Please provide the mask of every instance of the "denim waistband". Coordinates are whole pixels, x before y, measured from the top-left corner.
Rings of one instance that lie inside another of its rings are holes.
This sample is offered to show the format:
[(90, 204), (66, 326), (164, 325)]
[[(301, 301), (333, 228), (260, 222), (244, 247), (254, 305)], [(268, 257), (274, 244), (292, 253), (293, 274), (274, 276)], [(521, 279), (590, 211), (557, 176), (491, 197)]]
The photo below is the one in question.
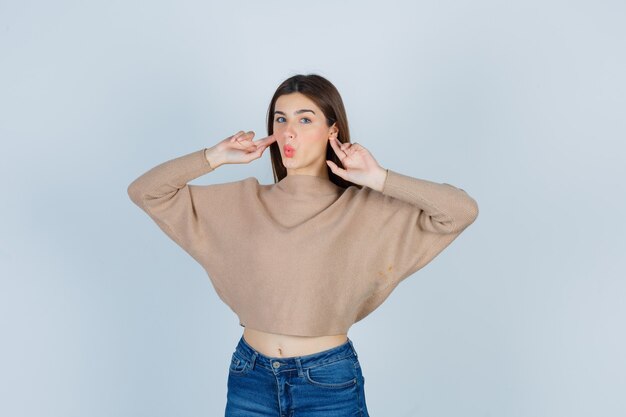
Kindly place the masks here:
[(258, 365), (276, 372), (304, 368), (313, 367), (332, 362), (351, 356), (358, 357), (357, 353), (349, 336), (346, 342), (338, 346), (322, 351), (307, 355), (290, 357), (277, 357), (267, 356), (257, 351), (247, 343), (243, 335), (242, 335), (236, 347), (236, 352), (250, 363), (251, 368)]

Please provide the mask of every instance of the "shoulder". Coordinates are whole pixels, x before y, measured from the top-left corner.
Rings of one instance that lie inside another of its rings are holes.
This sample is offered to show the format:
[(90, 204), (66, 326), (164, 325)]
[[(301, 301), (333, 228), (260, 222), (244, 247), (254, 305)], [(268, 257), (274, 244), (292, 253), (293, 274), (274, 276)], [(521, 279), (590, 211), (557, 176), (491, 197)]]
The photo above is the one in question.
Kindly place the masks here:
[(352, 185), (346, 188), (342, 197), (350, 204), (358, 206), (360, 210), (365, 209), (379, 214), (381, 218), (385, 217), (389, 214), (399, 214), (402, 212), (407, 212), (411, 213), (415, 212), (415, 207), (407, 202), (393, 197), (386, 193), (364, 186), (360, 188)]
[(258, 180), (254, 177), (250, 177), (243, 179), (230, 181), (219, 183), (203, 185), (190, 185), (198, 190), (208, 190), (206, 191), (215, 190), (232, 190), (243, 189), (247, 187), (253, 187), (259, 185)]
[(253, 193), (258, 186), (258, 182), (256, 178), (252, 177), (243, 179), (212, 184), (200, 185), (202, 184), (194, 185), (190, 184), (189, 187), (192, 196), (202, 201), (210, 199), (214, 201), (218, 199), (224, 201), (242, 197), (250, 193)]
[(342, 198), (354, 204), (361, 204), (371, 206), (375, 206), (383, 204), (385, 201), (386, 196), (380, 192), (366, 186), (358, 187), (354, 185), (351, 185), (344, 189), (342, 194)]

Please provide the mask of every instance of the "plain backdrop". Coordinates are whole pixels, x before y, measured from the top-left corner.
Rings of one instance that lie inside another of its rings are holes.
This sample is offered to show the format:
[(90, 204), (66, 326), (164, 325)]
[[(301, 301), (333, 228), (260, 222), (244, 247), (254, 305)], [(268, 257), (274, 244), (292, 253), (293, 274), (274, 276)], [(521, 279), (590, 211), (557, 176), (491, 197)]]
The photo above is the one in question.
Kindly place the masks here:
[[(268, 102), (279, 83), (294, 74), (318, 73), (333, 82), (344, 98), (353, 141), (367, 147), (381, 165), (418, 178), (450, 183), (467, 191), (478, 202), (480, 213), (475, 223), (430, 264), (402, 282), (381, 307), (349, 330), (363, 367), (370, 416), (487, 417), (626, 416), (626, 341), (625, 226), (626, 5), (620, 1), (333, 1), (4, 1), (0, 2), (0, 173), (2, 180), (0, 216), (0, 415), (10, 417), (187, 417), (224, 415), (229, 358), (243, 330), (233, 312), (219, 300), (204, 270), (128, 199), (127, 187), (133, 179), (159, 163), (214, 144), (239, 130), (251, 130), (263, 138)], [(207, 185), (255, 176), (264, 184), (273, 183), (268, 152), (251, 164), (225, 166), (192, 182)]]

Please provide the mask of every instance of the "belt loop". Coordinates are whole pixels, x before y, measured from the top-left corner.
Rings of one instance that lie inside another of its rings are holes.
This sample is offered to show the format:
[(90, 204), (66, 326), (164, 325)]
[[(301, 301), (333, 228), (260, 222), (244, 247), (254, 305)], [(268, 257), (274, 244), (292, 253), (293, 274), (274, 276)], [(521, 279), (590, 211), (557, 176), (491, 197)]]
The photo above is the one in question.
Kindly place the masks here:
[(349, 343), (352, 350), (356, 358), (357, 357), (358, 359), (358, 355), (355, 348), (354, 347), (352, 340), (349, 337), (348, 339)]
[(255, 351), (254, 350), (251, 358), (250, 361), (250, 369), (253, 370), (254, 368), (257, 356), (257, 352)]
[(303, 377), (304, 373), (303, 372), (301, 363), (300, 358), (301, 357), (295, 357), (296, 367), (298, 371), (298, 375), (299, 377)]

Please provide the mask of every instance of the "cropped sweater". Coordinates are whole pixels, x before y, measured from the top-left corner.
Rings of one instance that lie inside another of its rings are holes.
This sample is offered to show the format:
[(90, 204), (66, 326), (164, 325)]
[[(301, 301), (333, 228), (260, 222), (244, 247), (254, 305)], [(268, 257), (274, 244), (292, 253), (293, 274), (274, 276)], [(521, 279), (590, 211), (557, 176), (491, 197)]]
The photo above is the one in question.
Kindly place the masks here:
[(275, 184), (260, 184), (254, 176), (231, 182), (206, 185), (192, 185), (187, 182), (214, 170), (205, 156), (204, 148), (157, 165), (134, 180), (127, 189), (130, 199), (151, 217), (160, 229), (204, 268), (218, 296), (238, 317), (241, 326), (278, 334), (309, 336), (346, 334), (351, 326), (371, 313), (385, 300), (401, 281), (426, 265), (455, 239), (478, 215), (478, 203), (463, 190), (446, 183), (438, 183), (412, 177), (387, 169), (382, 192), (364, 186), (343, 188), (324, 178), (310, 175), (288, 175)]

